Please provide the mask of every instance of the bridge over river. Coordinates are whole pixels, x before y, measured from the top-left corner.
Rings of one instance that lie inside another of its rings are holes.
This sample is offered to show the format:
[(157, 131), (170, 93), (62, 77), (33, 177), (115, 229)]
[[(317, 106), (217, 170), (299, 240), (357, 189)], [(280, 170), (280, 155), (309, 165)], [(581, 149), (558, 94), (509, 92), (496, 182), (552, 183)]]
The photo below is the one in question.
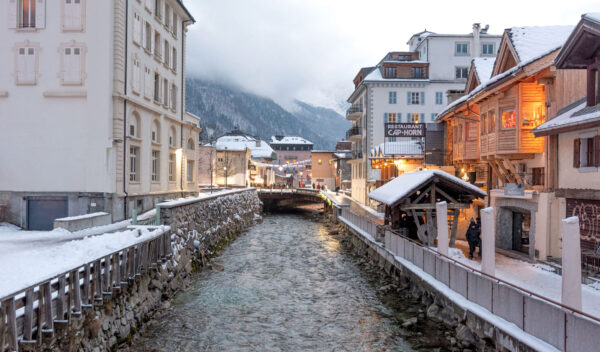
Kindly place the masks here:
[[(171, 307), (165, 310), (135, 338), (130, 351), (412, 351), (451, 350), (449, 332), (436, 323), (425, 319), (419, 303), (412, 298), (402, 296), (359, 257), (352, 255), (343, 245), (343, 238), (330, 234), (330, 230), (324, 223), (315, 221), (315, 213), (295, 211), (270, 215), (235, 240), (214, 261), (212, 269), (201, 272), (187, 290), (176, 297)], [(260, 195), (265, 199), (302, 199), (306, 195), (322, 202), (318, 192), (278, 191)]]

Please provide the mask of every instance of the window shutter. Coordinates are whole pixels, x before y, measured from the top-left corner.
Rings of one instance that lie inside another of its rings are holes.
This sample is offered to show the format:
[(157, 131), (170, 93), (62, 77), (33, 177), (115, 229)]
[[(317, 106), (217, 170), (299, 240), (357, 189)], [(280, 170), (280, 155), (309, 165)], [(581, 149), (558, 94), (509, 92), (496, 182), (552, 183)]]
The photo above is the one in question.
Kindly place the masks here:
[(400, 123), (402, 122), (402, 115), (401, 113), (397, 113), (397, 122)]
[(422, 113), (420, 115), (420, 121), (418, 122), (422, 123), (425, 123), (425, 115), (426, 114)]
[(599, 165), (600, 167), (600, 135), (599, 137), (598, 135), (594, 137), (594, 157), (593, 155), (594, 162), (594, 166), (598, 167)]
[(18, 4), (17, 0), (8, 0), (7, 5), (7, 13), (8, 17), (7, 20), (8, 28), (17, 28), (18, 21), (17, 20), (18, 15), (17, 17), (18, 12), (17, 8)]
[(575, 168), (579, 168), (580, 166), (580, 150), (581, 140), (578, 138), (574, 140), (573, 159), (573, 167)]
[(425, 92), (421, 92), (421, 102), (420, 100), (421, 105), (424, 105), (425, 103)]
[(27, 82), (31, 83), (35, 83), (36, 79), (36, 74), (35, 59), (36, 57), (35, 48), (26, 48), (27, 52), (27, 54), (25, 57), (25, 78)]
[(387, 123), (388, 121), (388, 113), (384, 113), (384, 123)]
[(46, 7), (46, 1), (44, 0), (36, 0), (37, 2), (35, 11), (36, 13), (36, 19), (35, 17), (36, 23), (36, 28), (45, 28)]
[(73, 78), (73, 82), (77, 83), (81, 83), (82, 81), (82, 49), (80, 48), (73, 48), (73, 53), (71, 66)]
[(411, 103), (411, 93), (409, 90), (407, 93), (407, 104), (410, 105)]
[(26, 79), (26, 54), (27, 48), (19, 48), (18, 54), (17, 67), (17, 81), (20, 82), (24, 82)]

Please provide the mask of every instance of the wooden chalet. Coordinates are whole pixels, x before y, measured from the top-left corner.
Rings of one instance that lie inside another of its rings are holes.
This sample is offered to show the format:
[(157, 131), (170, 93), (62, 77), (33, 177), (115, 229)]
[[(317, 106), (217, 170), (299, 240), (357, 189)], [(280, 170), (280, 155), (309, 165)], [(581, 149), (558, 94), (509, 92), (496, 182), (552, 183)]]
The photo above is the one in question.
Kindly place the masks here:
[(451, 226), (451, 242), (452, 246), (456, 237), (458, 219), (460, 210), (469, 208), (474, 199), (486, 197), (486, 193), (479, 188), (441, 170), (425, 170), (406, 173), (399, 176), (369, 194), (370, 198), (385, 205), (385, 224), (407, 235), (416, 233), (419, 240), (425, 244), (432, 246), (437, 235), (436, 226), (436, 202), (447, 201), (448, 214), (441, 215), (450, 217)]

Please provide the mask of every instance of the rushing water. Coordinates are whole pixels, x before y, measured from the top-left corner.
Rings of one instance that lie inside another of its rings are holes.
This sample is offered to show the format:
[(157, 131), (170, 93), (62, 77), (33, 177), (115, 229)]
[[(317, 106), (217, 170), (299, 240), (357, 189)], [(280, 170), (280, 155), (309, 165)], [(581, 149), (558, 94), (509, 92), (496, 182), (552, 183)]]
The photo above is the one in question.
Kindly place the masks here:
[[(324, 226), (298, 214), (271, 215), (232, 242), (215, 260), (224, 270), (207, 270), (200, 273), (189, 288), (176, 296), (171, 306), (137, 336), (130, 350), (139, 351), (404, 351), (440, 349), (446, 351), (444, 333), (436, 324), (424, 319), (417, 302), (379, 289), (384, 284), (376, 274), (365, 270), (358, 265), (361, 260), (344, 249), (336, 236), (330, 236)], [(401, 325), (407, 318), (419, 316), (419, 331), (405, 329)]]

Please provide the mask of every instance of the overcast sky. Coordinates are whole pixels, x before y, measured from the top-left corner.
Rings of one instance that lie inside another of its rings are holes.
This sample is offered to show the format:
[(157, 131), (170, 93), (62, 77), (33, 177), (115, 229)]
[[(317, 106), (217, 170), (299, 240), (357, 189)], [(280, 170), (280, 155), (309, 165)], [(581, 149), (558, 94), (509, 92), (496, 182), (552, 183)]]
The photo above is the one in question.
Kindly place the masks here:
[(352, 79), (361, 67), (374, 65), (389, 51), (408, 49), (406, 43), (412, 34), (426, 29), (438, 33), (470, 33), (473, 23), (490, 24), (490, 33), (501, 34), (504, 28), (515, 26), (551, 25), (558, 24), (575, 25), (584, 12), (600, 12), (600, 0), (545, 1), (517, 0), (488, 1), (482, 0), (431, 0), (419, 1), (397, 0), (184, 0), (185, 4), (198, 22), (188, 31), (187, 64), (188, 74), (236, 85), (250, 92), (269, 97), (286, 106), (294, 99), (301, 99), (314, 104), (338, 108), (353, 90)]

